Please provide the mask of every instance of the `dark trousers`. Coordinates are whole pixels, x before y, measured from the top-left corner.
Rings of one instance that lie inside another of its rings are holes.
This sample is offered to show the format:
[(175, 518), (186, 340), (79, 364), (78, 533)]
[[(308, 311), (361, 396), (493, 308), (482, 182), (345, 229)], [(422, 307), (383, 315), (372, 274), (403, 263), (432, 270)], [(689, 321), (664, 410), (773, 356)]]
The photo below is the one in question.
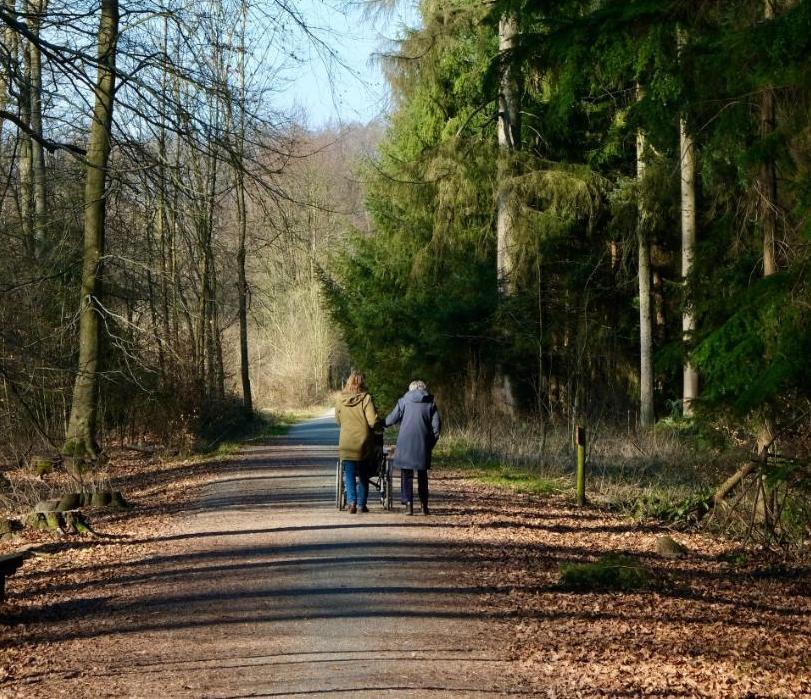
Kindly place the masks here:
[[(405, 504), (413, 501), (413, 481), (414, 469), (401, 469), (401, 503)], [(418, 493), (421, 505), (427, 507), (429, 494), (428, 483), (428, 473), (427, 469), (417, 470), (418, 484)]]

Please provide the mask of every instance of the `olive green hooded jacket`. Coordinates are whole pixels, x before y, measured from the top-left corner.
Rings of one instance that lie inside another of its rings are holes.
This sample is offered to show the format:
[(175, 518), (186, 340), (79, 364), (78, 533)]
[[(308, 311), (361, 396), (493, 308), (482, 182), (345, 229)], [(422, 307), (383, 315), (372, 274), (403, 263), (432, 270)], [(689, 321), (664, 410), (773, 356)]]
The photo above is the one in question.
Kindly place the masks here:
[(336, 421), (340, 427), (339, 448), (339, 458), (358, 461), (372, 457), (373, 443), (373, 431), (380, 421), (370, 393), (365, 392), (351, 394), (343, 392), (336, 403)]

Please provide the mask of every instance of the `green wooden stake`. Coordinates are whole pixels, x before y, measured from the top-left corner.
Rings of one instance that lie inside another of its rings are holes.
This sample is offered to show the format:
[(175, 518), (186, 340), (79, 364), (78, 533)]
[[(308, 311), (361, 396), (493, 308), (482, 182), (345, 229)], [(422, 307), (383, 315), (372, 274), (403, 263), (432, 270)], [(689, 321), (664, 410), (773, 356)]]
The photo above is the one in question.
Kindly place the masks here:
[(577, 463), (576, 474), (576, 497), (578, 506), (584, 506), (586, 502), (585, 493), (585, 428), (578, 426), (576, 430)]

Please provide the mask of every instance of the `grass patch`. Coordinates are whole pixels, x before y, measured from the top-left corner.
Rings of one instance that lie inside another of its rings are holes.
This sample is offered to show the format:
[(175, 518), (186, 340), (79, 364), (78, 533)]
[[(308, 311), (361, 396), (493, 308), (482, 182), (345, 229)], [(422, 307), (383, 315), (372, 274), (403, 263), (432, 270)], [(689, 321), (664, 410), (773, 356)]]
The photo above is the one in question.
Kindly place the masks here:
[(560, 493), (570, 489), (562, 478), (552, 478), (539, 474), (503, 466), (487, 470), (481, 469), (474, 470), (474, 479), (492, 485), (509, 489), (521, 493), (540, 495), (551, 495)]
[(553, 495), (573, 490), (573, 478), (559, 473), (546, 473), (534, 465), (509, 463), (493, 458), (493, 454), (480, 451), (455, 435), (450, 435), (443, 443), (442, 439), (434, 455), (434, 461), (436, 465), (462, 470), (472, 480), (526, 494), (541, 495)]
[(629, 591), (652, 588), (654, 581), (654, 576), (650, 570), (631, 558), (609, 554), (592, 563), (567, 563), (560, 566), (559, 587), (566, 590), (589, 591)]
[[(626, 430), (596, 426), (590, 430), (586, 458), (586, 494), (589, 501), (598, 506), (606, 506), (628, 517), (688, 525), (693, 519), (691, 515), (709, 490), (736, 466), (734, 454), (717, 452), (700, 439), (701, 431), (692, 423), (681, 421), (660, 421), (653, 431), (637, 434)], [(443, 435), (435, 452), (436, 463), (466, 471), (474, 479), (520, 492), (542, 495), (563, 494), (574, 496), (576, 454), (571, 435), (566, 428), (544, 426), (521, 421), (494, 421), (488, 423), (452, 428)]]

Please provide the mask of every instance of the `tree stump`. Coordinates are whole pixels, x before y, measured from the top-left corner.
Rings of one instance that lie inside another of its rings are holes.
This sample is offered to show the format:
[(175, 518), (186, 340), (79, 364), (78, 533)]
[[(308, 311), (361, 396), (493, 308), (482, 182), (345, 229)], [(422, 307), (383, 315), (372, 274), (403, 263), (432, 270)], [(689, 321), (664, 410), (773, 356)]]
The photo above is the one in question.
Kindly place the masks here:
[(44, 513), (53, 512), (57, 511), (60, 501), (60, 497), (55, 499), (50, 499), (41, 501), (37, 503), (34, 508), (34, 513)]
[(61, 497), (57, 506), (57, 511), (62, 512), (78, 509), (84, 504), (82, 494), (78, 493), (65, 494)]
[(119, 491), (112, 491), (111, 495), (111, 499), (109, 505), (110, 508), (116, 510), (126, 510), (132, 507), (131, 503), (125, 500), (121, 492)]
[(83, 513), (77, 510), (66, 512), (59, 512), (55, 511), (45, 512), (31, 512), (26, 519), (26, 524), (33, 528), (44, 530), (57, 530), (67, 534), (79, 534), (91, 531), (89, 522)]
[(4, 518), (0, 518), (0, 540), (12, 537), (17, 532), (23, 529), (23, 525), (16, 519)]
[(124, 510), (129, 509), (133, 506), (127, 502), (120, 491), (113, 491), (105, 490), (100, 491), (64, 494), (60, 497), (39, 501), (34, 508), (34, 512), (42, 513), (71, 511), (86, 507), (108, 508), (115, 510)]
[(111, 491), (97, 491), (92, 493), (90, 505), (92, 507), (105, 507), (109, 506), (112, 500), (112, 495)]

